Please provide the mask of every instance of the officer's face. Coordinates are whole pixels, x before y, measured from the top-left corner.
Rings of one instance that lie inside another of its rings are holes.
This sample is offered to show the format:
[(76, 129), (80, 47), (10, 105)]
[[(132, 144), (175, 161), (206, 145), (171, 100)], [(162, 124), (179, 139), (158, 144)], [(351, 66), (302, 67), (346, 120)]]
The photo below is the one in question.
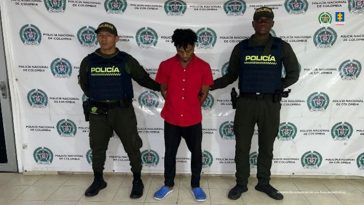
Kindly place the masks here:
[(274, 24), (274, 23), (273, 19), (265, 17), (261, 17), (258, 19), (253, 21), (252, 24), (256, 34), (262, 35), (267, 34), (269, 33)]
[(116, 46), (117, 41), (118, 43), (119, 37), (112, 34), (106, 31), (99, 31), (97, 35), (97, 39), (100, 46), (101, 50), (105, 50), (114, 49)]
[(186, 63), (189, 62), (192, 57), (194, 53), (194, 47), (196, 46), (188, 44), (186, 48), (185, 49), (182, 45), (182, 47), (177, 48), (177, 54), (182, 62)]

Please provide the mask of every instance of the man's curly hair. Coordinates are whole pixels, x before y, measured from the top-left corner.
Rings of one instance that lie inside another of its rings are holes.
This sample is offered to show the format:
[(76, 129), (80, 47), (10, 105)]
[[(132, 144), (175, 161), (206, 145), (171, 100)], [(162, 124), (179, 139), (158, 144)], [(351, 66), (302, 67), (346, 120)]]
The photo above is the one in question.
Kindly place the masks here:
[(186, 49), (188, 45), (194, 45), (197, 40), (197, 36), (195, 32), (193, 30), (189, 29), (176, 29), (173, 34), (172, 37), (172, 42), (173, 42), (175, 47), (177, 48), (181, 48), (182, 47)]

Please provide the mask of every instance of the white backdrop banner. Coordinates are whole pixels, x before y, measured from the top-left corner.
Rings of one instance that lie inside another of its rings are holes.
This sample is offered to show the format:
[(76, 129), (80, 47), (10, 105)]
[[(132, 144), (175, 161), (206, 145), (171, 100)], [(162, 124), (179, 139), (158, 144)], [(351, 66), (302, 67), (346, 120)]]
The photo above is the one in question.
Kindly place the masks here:
[[(1, 10), (13, 110), (18, 156), (22, 171), (91, 171), (88, 132), (88, 123), (84, 121), (82, 108), (83, 94), (77, 82), (77, 77), (81, 60), (98, 47), (94, 31), (98, 24), (104, 21), (112, 22), (117, 28), (121, 38), (117, 46), (135, 57), (154, 79), (160, 62), (174, 55), (176, 51), (171, 41), (171, 36), (176, 28), (191, 28), (198, 34), (196, 54), (210, 63), (215, 79), (225, 74), (233, 46), (253, 34), (252, 19), (255, 8), (265, 5), (274, 8), (275, 24), (271, 33), (291, 44), (299, 60), (301, 72), (299, 81), (291, 87), (292, 91), (289, 97), (282, 100), (281, 124), (274, 148), (272, 173), (278, 175), (341, 175), (364, 176), (364, 83), (361, 71), (364, 60), (364, 0), (270, 0), (213, 0), (209, 1), (193, 0), (33, 0), (1, 0)], [(235, 172), (234, 156), (235, 146), (235, 137), (232, 130), (235, 111), (231, 108), (230, 95), (231, 87), (238, 87), (236, 82), (226, 88), (211, 92), (203, 107), (203, 173), (230, 174)], [(163, 123), (160, 113), (164, 103), (160, 93), (151, 91), (134, 83), (135, 97), (133, 104), (136, 111), (140, 135), (143, 141), (142, 153), (143, 173), (163, 173), (164, 148)], [(129, 160), (119, 139), (113, 136), (109, 145), (105, 170), (111, 172), (126, 172), (130, 171)], [(177, 172), (190, 173), (190, 155), (183, 141), (177, 155)], [(256, 131), (253, 138), (250, 163), (254, 174), (258, 152)]]

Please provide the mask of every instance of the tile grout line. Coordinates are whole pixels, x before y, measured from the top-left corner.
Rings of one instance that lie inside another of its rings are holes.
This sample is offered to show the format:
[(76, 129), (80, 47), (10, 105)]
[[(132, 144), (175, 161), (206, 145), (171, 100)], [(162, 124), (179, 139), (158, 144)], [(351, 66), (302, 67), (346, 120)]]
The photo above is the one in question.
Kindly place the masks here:
[[(336, 198), (336, 202), (337, 201), (342, 205), (344, 205), (341, 201), (335, 194), (331, 193), (331, 195), (332, 195)], [(323, 184), (330, 192), (334, 191), (330, 189), (326, 184), (327, 183), (323, 183)]]
[[(306, 195), (307, 194), (303, 194), (303, 196), (306, 202), (308, 202), (308, 204), (313, 205), (310, 201)], [(294, 184), (298, 191), (302, 191), (296, 183), (294, 179), (293, 179), (292, 183)]]

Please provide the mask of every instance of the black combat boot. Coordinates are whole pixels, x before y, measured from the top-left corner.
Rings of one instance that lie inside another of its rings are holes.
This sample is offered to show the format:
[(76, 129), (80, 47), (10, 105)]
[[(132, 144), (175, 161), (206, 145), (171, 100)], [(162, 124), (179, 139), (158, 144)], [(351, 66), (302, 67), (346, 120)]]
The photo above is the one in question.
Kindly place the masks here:
[(282, 200), (284, 197), (280, 192), (268, 183), (259, 183), (259, 181), (255, 188), (257, 190), (261, 192), (265, 193), (270, 197), (276, 200)]
[(242, 194), (243, 193), (247, 191), (248, 189), (246, 185), (235, 184), (237, 185), (235, 186), (230, 190), (228, 194), (228, 198), (232, 200), (236, 200), (240, 198)]
[(130, 194), (130, 198), (135, 199), (140, 198), (143, 194), (144, 186), (141, 178), (141, 174), (139, 173), (133, 173), (133, 184), (132, 189)]
[(97, 195), (100, 190), (105, 188), (107, 185), (103, 178), (103, 173), (101, 172), (94, 172), (94, 179), (93, 183), (89, 186), (85, 192), (85, 196), (87, 197), (91, 197)]

